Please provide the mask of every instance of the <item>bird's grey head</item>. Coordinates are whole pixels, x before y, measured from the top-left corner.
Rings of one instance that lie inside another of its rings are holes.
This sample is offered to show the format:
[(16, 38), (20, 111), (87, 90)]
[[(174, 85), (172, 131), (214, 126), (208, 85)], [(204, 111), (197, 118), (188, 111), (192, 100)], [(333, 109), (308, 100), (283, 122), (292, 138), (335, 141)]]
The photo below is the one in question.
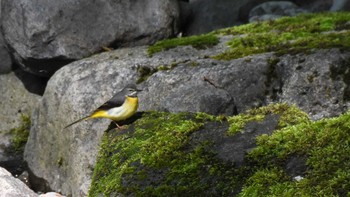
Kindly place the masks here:
[(132, 84), (129, 84), (122, 90), (126, 96), (133, 97), (137, 97), (137, 93), (142, 90), (137, 89), (136, 85)]

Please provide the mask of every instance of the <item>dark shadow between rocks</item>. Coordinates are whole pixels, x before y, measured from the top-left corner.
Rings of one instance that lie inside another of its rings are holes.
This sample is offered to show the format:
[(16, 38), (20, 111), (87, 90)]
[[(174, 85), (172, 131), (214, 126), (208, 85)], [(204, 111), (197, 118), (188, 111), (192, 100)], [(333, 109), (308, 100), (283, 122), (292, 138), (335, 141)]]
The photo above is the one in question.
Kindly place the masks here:
[(35, 75), (27, 72), (19, 68), (17, 68), (14, 72), (18, 79), (21, 80), (21, 81), (26, 89), (30, 92), (41, 96), (43, 95), (49, 78), (38, 76)]

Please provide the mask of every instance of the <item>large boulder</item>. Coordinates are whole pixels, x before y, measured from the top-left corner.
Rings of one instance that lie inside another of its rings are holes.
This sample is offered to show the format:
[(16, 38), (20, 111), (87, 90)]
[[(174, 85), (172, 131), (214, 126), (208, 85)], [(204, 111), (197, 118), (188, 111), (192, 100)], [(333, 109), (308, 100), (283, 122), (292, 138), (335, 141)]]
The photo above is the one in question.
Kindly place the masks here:
[(135, 122), (134, 126), (121, 131), (111, 130), (106, 132), (101, 144), (99, 159), (95, 169), (93, 182), (89, 195), (94, 196), (131, 196), (135, 194), (141, 196), (158, 196), (161, 191), (161, 196), (221, 196), (220, 194), (227, 196), (235, 196), (240, 190), (233, 181), (238, 175), (234, 169), (244, 164), (244, 156), (256, 146), (255, 141), (256, 136), (271, 133), (277, 126), (281, 114), (267, 115), (263, 121), (248, 123), (244, 132), (233, 135), (228, 133), (230, 125), (226, 120), (219, 121), (196, 114), (184, 113), (150, 112), (142, 114), (142, 119)]
[(25, 159), (33, 173), (37, 176), (47, 180), (51, 188), (64, 194), (85, 195), (89, 187), (92, 172), (101, 137), (109, 122), (108, 120), (90, 120), (63, 130), (65, 125), (88, 114), (110, 98), (128, 83), (133, 83), (140, 79), (140, 70), (149, 69), (156, 72), (138, 86), (144, 90), (140, 93), (140, 111), (153, 110), (160, 110), (172, 112), (187, 111), (202, 111), (207, 113), (233, 115), (255, 107), (266, 105), (271, 102), (282, 102), (295, 103), (311, 115), (314, 119), (337, 115), (347, 110), (349, 105), (348, 72), (347, 61), (350, 57), (350, 52), (335, 49), (329, 50), (320, 50), (310, 54), (288, 55), (277, 57), (269, 53), (228, 61), (208, 59), (206, 55), (215, 53), (224, 45), (219, 45), (213, 48), (200, 51), (191, 47), (180, 47), (156, 54), (152, 57), (148, 57), (145, 52), (145, 47), (130, 48), (122, 49), (94, 56), (71, 64), (59, 70), (50, 80), (40, 105), (35, 112), (32, 118), (33, 124), (25, 151)]
[[(207, 35), (163, 41), (149, 48), (144, 47), (126, 48), (100, 54), (70, 64), (56, 72), (49, 82), (42, 99), (32, 118), (32, 126), (24, 157), (34, 175), (47, 180), (50, 187), (65, 194), (86, 195), (90, 184), (92, 171), (103, 131), (107, 129), (109, 120), (89, 120), (63, 130), (64, 126), (87, 115), (110, 98), (127, 84), (138, 82), (139, 88), (143, 89), (139, 96), (140, 102), (139, 111), (153, 110), (175, 112), (186, 111), (195, 112), (199, 111), (217, 115), (234, 115), (256, 107), (262, 106), (275, 102), (285, 102), (298, 105), (314, 119), (335, 116), (349, 110), (349, 64), (350, 54), (349, 50), (331, 49), (332, 46), (340, 47), (339, 39), (348, 38), (342, 32), (330, 34), (331, 40), (320, 39), (324, 45), (311, 45), (331, 48), (329, 49), (317, 49), (301, 48), (305, 46), (291, 45), (289, 50), (279, 50), (278, 46), (274, 46), (279, 53), (267, 52), (261, 44), (254, 46), (256, 35), (229, 35), (238, 29), (228, 29), (220, 31), (226, 35), (212, 33)], [(271, 23), (248, 25), (237, 30), (250, 32), (250, 27), (261, 32), (261, 24), (266, 30), (266, 25), (275, 24)], [(227, 48), (238, 41), (247, 45), (243, 47)], [(268, 42), (268, 35), (275, 35), (272, 30), (265, 33)], [(313, 36), (317, 38), (326, 35), (317, 32)], [(327, 21), (331, 21), (332, 15), (326, 14)], [(281, 42), (291, 44), (295, 41), (287, 40)], [(301, 23), (302, 31), (309, 30)], [(237, 59), (237, 55), (250, 55)], [(310, 28), (313, 33), (315, 28)], [(316, 21), (315, 26), (319, 25)]]
[[(69, 123), (88, 114), (111, 97), (116, 92), (123, 88), (126, 84), (134, 82), (137, 78), (137, 59), (139, 55), (136, 50), (122, 49), (117, 52), (112, 54), (106, 53), (79, 61), (73, 63), (59, 70), (49, 81), (41, 103), (37, 109), (33, 114), (32, 121), (33, 124), (25, 151), (24, 155), (29, 167), (35, 176), (46, 179), (50, 187), (56, 191), (61, 191), (65, 194), (73, 194), (73, 196), (86, 196), (90, 183), (92, 170), (95, 163), (95, 157), (98, 150), (99, 140), (107, 126), (108, 120), (98, 120), (86, 122), (68, 129), (63, 130), (63, 127)], [(133, 56), (135, 59), (129, 59), (129, 61), (122, 61), (118, 59), (130, 56), (131, 52), (135, 52)]]
[[(200, 111), (212, 114), (229, 114), (240, 113), (251, 108), (265, 105), (271, 102), (287, 102), (291, 104), (297, 104), (300, 108), (308, 113), (312, 119), (335, 116), (345, 112), (349, 107), (349, 97), (350, 91), (348, 78), (350, 70), (348, 62), (350, 58), (350, 52), (337, 49), (327, 49), (308, 54), (302, 54), (276, 56), (270, 53), (244, 58), (227, 61), (219, 61), (205, 58), (207, 54), (203, 51), (203, 55), (178, 65), (171, 70), (161, 71), (155, 73), (142, 84), (145, 90), (141, 94), (142, 101), (140, 105), (141, 110), (147, 110), (154, 109), (172, 112), (187, 111), (193, 112)], [(173, 57), (180, 54), (189, 54), (195, 57), (196, 53), (192, 53), (187, 48), (175, 49), (154, 55), (159, 58)], [(220, 97), (215, 97), (215, 90)]]
[(312, 196), (316, 193), (321, 196), (347, 196), (350, 185), (347, 174), (350, 170), (349, 160), (350, 144), (350, 112), (337, 117), (325, 119), (318, 121), (310, 121), (307, 115), (296, 107), (283, 104), (272, 104), (268, 106), (250, 110), (237, 116), (216, 117), (203, 114), (153, 112), (143, 113), (142, 117), (124, 130), (117, 129), (106, 132), (103, 138), (97, 164), (95, 168), (92, 185), (89, 192), (89, 196)]
[(73, 60), (80, 59), (91, 55), (101, 50), (101, 47), (113, 47), (130, 46), (148, 44), (175, 35), (178, 31), (178, 21), (179, 13), (177, 0), (156, 1), (158, 0), (146, 1), (113, 1), (109, 0), (99, 1), (86, 0), (72, 1), (28, 1), (22, 0), (18, 1), (2, 0), (2, 26), (5, 39), (17, 62), (26, 70), (42, 76), (50, 76), (59, 68)]

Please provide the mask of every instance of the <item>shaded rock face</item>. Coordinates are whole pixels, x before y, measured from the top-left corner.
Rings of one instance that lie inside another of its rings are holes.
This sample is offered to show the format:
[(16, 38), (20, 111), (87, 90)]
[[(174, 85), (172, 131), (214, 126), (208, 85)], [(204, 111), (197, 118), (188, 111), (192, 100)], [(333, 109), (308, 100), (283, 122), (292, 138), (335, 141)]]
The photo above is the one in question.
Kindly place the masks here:
[(178, 29), (178, 2), (174, 0), (158, 1), (154, 0), (150, 1), (112, 1), (108, 0), (100, 1), (19, 1), (15, 2), (6, 0), (2, 0), (2, 13), (3, 18), (2, 25), (4, 36), (17, 62), (26, 70), (42, 76), (50, 76), (59, 68), (73, 60), (80, 59), (100, 51), (103, 46), (117, 47), (147, 44), (169, 37), (177, 33)]
[[(10, 72), (11, 71), (12, 61), (10, 55), (7, 50), (6, 47), (6, 45), (4, 41), (2, 32), (0, 31), (0, 65), (0, 74), (5, 74)], [(0, 22), (1, 20), (1, 0), (0, 2)]]
[[(12, 61), (10, 55), (7, 50), (6, 47), (3, 37), (2, 33), (0, 31), (0, 60), (1, 58), (0, 65), (0, 74), (4, 74), (9, 73), (12, 69)], [(1, 18), (0, 20), (1, 22)]]
[(293, 2), (304, 9), (308, 10), (312, 12), (316, 12), (329, 11), (332, 6), (333, 5), (337, 3), (335, 2), (339, 0), (311, 0), (307, 1), (299, 0), (293, 0)]
[(306, 13), (307, 11), (300, 8), (295, 4), (291, 2), (287, 1), (273, 1), (269, 2), (263, 3), (255, 7), (250, 11), (249, 16), (249, 22), (258, 21), (272, 20), (284, 16), (294, 16), (301, 13)]
[(237, 1), (221, 0), (217, 1), (205, 0), (194, 0), (189, 2), (189, 6), (191, 9), (191, 13), (187, 19), (186, 23), (186, 27), (184, 33), (187, 35), (192, 35), (197, 34), (206, 33), (218, 28), (221, 28), (230, 26), (240, 24), (238, 17), (238, 11), (240, 7), (246, 3), (246, 1)]
[(331, 9), (330, 7), (330, 11), (345, 11), (350, 9), (350, 1), (348, 0), (333, 0), (333, 3)]

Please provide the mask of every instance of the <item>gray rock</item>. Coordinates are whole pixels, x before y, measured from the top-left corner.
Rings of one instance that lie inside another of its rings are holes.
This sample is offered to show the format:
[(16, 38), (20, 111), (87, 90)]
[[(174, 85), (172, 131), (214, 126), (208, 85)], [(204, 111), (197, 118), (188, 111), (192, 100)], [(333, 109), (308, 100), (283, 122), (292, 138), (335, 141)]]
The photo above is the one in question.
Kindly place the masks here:
[(50, 76), (59, 68), (73, 60), (89, 56), (101, 50), (102, 46), (116, 47), (142, 45), (151, 43), (177, 34), (178, 28), (179, 9), (177, 0), (173, 0), (159, 1), (155, 0), (149, 1), (114, 1), (110, 0), (98, 1), (88, 1), (84, 0), (74, 1), (27, 1), (23, 0), (17, 1), (3, 0), (2, 5), (2, 12), (3, 18), (2, 25), (4, 36), (9, 46), (13, 51), (16, 61), (26, 70), (42, 76)]
[(350, 1), (348, 0), (333, 0), (333, 3), (331, 9), (330, 7), (330, 11), (349, 11), (350, 9)]
[(11, 72), (12, 68), (12, 60), (8, 51), (5, 45), (2, 33), (0, 32), (0, 65), (0, 74), (6, 74), (10, 72)]
[(241, 1), (219, 0), (214, 1), (210, 0), (193, 0), (189, 3), (192, 11), (191, 15), (188, 17), (185, 31), (183, 32), (187, 35), (192, 35), (206, 33), (216, 29), (241, 24), (238, 17), (240, 7), (249, 2), (245, 1)]
[(241, 112), (253, 107), (264, 105), (265, 89), (264, 81), (268, 79), (264, 73), (268, 72), (269, 66), (266, 60), (270, 57), (270, 53), (256, 57), (250, 61), (244, 59), (240, 59), (229, 61), (220, 61), (208, 59), (196, 60), (195, 63), (191, 62), (180, 64), (172, 70), (158, 72), (153, 75), (143, 84), (144, 90), (140, 95), (141, 102), (140, 105), (140, 110), (162, 110), (171, 112), (188, 111), (192, 112), (201, 111), (212, 114), (223, 114), (232, 115), (238, 112)]
[[(11, 71), (12, 61), (9, 53), (8, 52), (4, 41), (2, 32), (0, 31), (0, 65), (0, 74), (5, 74), (10, 72)], [(1, 20), (1, 0), (0, 2), (0, 22)]]
[(316, 12), (329, 11), (329, 10), (334, 2), (336, 1), (332, 0), (307, 0), (309, 1), (301, 0), (293, 0), (294, 3), (300, 7), (311, 12)]
[(0, 75), (0, 108), (2, 109), (0, 112), (0, 118), (1, 122), (0, 127), (0, 166), (5, 167), (13, 173), (18, 173), (21, 169), (23, 160), (23, 156), (21, 152), (12, 142), (15, 134), (10, 130), (19, 127), (23, 125), (22, 116), (27, 116), (27, 118), (30, 118), (32, 111), (38, 103), (40, 97), (27, 91), (19, 79), (12, 73), (6, 74)]
[(16, 197), (20, 196), (31, 197), (38, 197), (38, 195), (30, 189), (28, 188), (26, 184), (25, 184), (21, 181), (20, 180), (13, 177), (10, 172), (9, 172), (3, 168), (0, 167), (0, 189), (1, 193), (0, 196), (3, 197)]
[(297, 5), (291, 2), (287, 1), (269, 1), (271, 2), (266, 2), (259, 5), (255, 7), (250, 11), (249, 16), (249, 22), (260, 21), (271, 20), (284, 16), (294, 16), (301, 13), (306, 13), (307, 11), (298, 7)]
[[(144, 90), (139, 94), (140, 104), (139, 111), (152, 110), (161, 110), (173, 112), (186, 111), (203, 111), (208, 113), (233, 115), (255, 107), (266, 105), (272, 102), (282, 102), (295, 103), (315, 118), (340, 114), (349, 108), (349, 81), (347, 61), (350, 57), (350, 52), (333, 49), (316, 51), (312, 54), (288, 55), (277, 57), (270, 53), (262, 54), (234, 60), (226, 61), (213, 60), (208, 57), (225, 50), (228, 37), (221, 37), (222, 42), (215, 47), (203, 50), (198, 50), (188, 46), (175, 48), (170, 50), (158, 53), (149, 58), (146, 54), (146, 47), (126, 48), (100, 54), (73, 63), (57, 71), (49, 82), (41, 102), (33, 116), (31, 132), (25, 151), (25, 158), (31, 171), (37, 176), (47, 180), (51, 188), (66, 195), (74, 195), (85, 194), (91, 177), (102, 133), (108, 126), (109, 120), (91, 120), (80, 123), (62, 131), (63, 127), (71, 122), (88, 114), (110, 98), (125, 85), (138, 80), (141, 68), (156, 71), (160, 67), (169, 69), (156, 72), (138, 86)], [(315, 101), (321, 102), (323, 105), (315, 105)], [(235, 162), (241, 162), (240, 158), (235, 158)], [(273, 125), (269, 123), (264, 126)]]
[(191, 135), (191, 145), (194, 145), (209, 141), (213, 142), (213, 150), (217, 155), (220, 160), (240, 166), (244, 164), (244, 160), (246, 156), (252, 149), (256, 147), (256, 137), (265, 134), (271, 134), (277, 127), (280, 116), (271, 114), (270, 114), (262, 121), (253, 121), (248, 123), (242, 130), (243, 131), (231, 136), (227, 136), (228, 126), (229, 125), (225, 124), (216, 122), (207, 124), (204, 128), (196, 132)]
[(30, 93), (27, 91), (21, 81), (16, 77), (14, 73), (0, 75), (0, 106), (2, 110), (0, 112), (1, 125), (0, 126), (0, 131), (7, 131), (13, 128), (18, 127), (21, 123), (21, 115), (30, 116), (33, 110), (36, 106), (40, 100), (40, 96)]
[(118, 59), (130, 56), (131, 49), (122, 49), (117, 53), (106, 53), (79, 61), (73, 63), (64, 67), (55, 74), (48, 83), (47, 88), (43, 96), (42, 101), (33, 115), (31, 132), (26, 147), (24, 155), (30, 169), (37, 177), (46, 179), (53, 190), (60, 191), (64, 194), (78, 196), (82, 193), (86, 193), (86, 183), (90, 181), (94, 165), (100, 139), (104, 131), (107, 127), (109, 121), (105, 120), (95, 120), (83, 122), (68, 129), (62, 130), (65, 125), (92, 112), (93, 110), (106, 101), (115, 93), (129, 83), (135, 82), (137, 78), (137, 69), (138, 55), (135, 50), (134, 59), (129, 58), (129, 61), (122, 61)]
[(295, 104), (303, 110), (309, 113), (310, 117), (313, 119), (319, 119), (325, 117), (333, 117), (345, 112), (349, 109), (350, 93), (350, 69), (349, 64), (350, 52), (343, 52), (336, 49), (330, 50), (321, 50), (316, 53), (310, 54), (309, 55), (301, 54), (294, 56), (288, 55), (282, 58), (278, 66), (282, 66), (290, 69), (285, 69), (284, 84), (281, 90), (280, 100), (286, 102)]

